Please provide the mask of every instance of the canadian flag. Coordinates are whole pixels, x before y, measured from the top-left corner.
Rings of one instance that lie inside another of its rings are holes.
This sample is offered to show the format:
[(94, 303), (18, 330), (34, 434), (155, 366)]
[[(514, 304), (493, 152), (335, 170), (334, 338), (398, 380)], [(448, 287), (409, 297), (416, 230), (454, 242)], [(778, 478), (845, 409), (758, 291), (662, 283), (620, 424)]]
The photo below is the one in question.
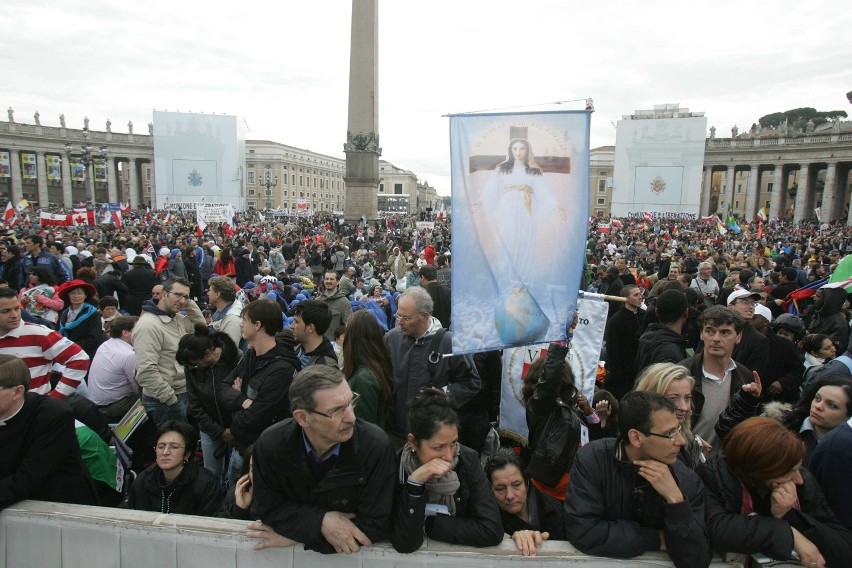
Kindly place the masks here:
[(94, 211), (88, 211), (84, 208), (74, 208), (71, 216), (73, 225), (88, 225), (92, 226), (96, 224)]
[(130, 211), (130, 204), (128, 201), (127, 204), (122, 206), (121, 207), (121, 213), (124, 214), (128, 214)]

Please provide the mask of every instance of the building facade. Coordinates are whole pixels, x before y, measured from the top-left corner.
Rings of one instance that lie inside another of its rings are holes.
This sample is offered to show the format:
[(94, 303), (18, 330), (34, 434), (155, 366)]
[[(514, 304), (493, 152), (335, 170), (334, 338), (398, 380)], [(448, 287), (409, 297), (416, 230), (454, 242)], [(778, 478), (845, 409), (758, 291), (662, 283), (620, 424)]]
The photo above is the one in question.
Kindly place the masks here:
[(706, 141), (703, 175), (701, 215), (727, 211), (729, 207), (733, 213), (747, 220), (752, 220), (761, 208), (765, 208), (770, 218), (792, 218), (795, 222), (816, 217), (815, 210), (819, 208), (823, 222), (846, 218), (848, 225), (852, 217), (852, 180), (849, 173), (852, 168), (852, 122), (835, 121), (824, 124), (807, 132), (789, 133), (785, 126), (769, 130), (754, 129), (750, 132), (740, 135), (734, 126), (731, 138), (715, 138), (715, 128), (711, 128), (711, 135)]
[(615, 146), (603, 146), (590, 150), (589, 154), (590, 162), (590, 193), (589, 212), (592, 217), (606, 217), (610, 216), (613, 181), (615, 154)]
[[(153, 136), (149, 125), (148, 134), (134, 134), (129, 123), (127, 133), (112, 132), (109, 121), (104, 130), (93, 130), (86, 120), (83, 128), (66, 127), (64, 117), (60, 117), (60, 127), (0, 121), (0, 206), (10, 199), (15, 205), (25, 198), (34, 208), (63, 207), (68, 208), (87, 203), (121, 202), (136, 207), (153, 206), (157, 201)], [(243, 197), (247, 208), (343, 214), (346, 206), (345, 160), (280, 143), (262, 140), (246, 140), (245, 161), (239, 172)], [(419, 181), (416, 174), (385, 161), (380, 162), (382, 182), (377, 201), (381, 211), (411, 213), (439, 207), (440, 199), (434, 187)], [(85, 144), (99, 155), (103, 146), (107, 153), (106, 160), (96, 159), (85, 169), (79, 157)], [(66, 143), (71, 145), (70, 160), (66, 150)]]

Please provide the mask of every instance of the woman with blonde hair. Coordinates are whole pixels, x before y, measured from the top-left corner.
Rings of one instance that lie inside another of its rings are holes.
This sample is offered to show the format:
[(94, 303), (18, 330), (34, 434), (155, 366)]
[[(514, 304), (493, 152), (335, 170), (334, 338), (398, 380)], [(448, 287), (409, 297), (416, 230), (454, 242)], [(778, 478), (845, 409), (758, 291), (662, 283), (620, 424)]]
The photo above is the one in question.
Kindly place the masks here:
[[(693, 470), (709, 456), (712, 448), (705, 440), (691, 432), (693, 417), (693, 392), (695, 381), (686, 367), (671, 363), (656, 363), (645, 368), (637, 379), (635, 390), (659, 393), (670, 399), (677, 407), (677, 417), (687, 444), (681, 449), (678, 459)], [(728, 406), (719, 417), (715, 430), (720, 439), (724, 439), (728, 432), (736, 425), (746, 419), (755, 415), (760, 403), (759, 397), (745, 394), (738, 390), (732, 397)]]

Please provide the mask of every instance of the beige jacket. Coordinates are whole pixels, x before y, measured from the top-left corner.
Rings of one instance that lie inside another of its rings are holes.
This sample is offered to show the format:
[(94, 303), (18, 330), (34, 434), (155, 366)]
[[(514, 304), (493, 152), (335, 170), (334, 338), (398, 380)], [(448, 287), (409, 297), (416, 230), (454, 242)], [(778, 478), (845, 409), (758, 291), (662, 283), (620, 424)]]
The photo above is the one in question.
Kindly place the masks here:
[(186, 392), (186, 381), (183, 366), (177, 363), (175, 357), (180, 339), (185, 335), (193, 332), (194, 323), (206, 323), (195, 301), (189, 301), (186, 306), (187, 317), (180, 314), (173, 317), (153, 313), (144, 309), (133, 330), (132, 342), (136, 355), (136, 380), (144, 395), (154, 398), (167, 405), (174, 405), (177, 401), (177, 395)]

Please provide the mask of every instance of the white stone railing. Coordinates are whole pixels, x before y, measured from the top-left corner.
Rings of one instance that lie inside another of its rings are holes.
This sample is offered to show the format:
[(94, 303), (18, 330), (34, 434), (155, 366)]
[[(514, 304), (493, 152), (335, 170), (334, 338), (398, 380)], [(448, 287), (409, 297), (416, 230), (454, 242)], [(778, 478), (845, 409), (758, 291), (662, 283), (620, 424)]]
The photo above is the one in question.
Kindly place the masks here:
[[(449, 545), (430, 540), (414, 554), (398, 554), (389, 544), (378, 544), (351, 555), (324, 555), (304, 550), (301, 546), (254, 551), (254, 542), (245, 536), (247, 522), (242, 521), (80, 506), (26, 500), (0, 513), (0, 568), (90, 568), (104, 566), (127, 568), (363, 568), (444, 568), (448, 566), (481, 567), (529, 567), (531, 563), (562, 567), (581, 566), (607, 568), (644, 567), (673, 567), (666, 553), (650, 553), (628, 560), (586, 556), (578, 552), (567, 542), (545, 542), (536, 559), (522, 557), (508, 537), (499, 546), (481, 549)], [(715, 568), (742, 566), (716, 557), (711, 566)]]

